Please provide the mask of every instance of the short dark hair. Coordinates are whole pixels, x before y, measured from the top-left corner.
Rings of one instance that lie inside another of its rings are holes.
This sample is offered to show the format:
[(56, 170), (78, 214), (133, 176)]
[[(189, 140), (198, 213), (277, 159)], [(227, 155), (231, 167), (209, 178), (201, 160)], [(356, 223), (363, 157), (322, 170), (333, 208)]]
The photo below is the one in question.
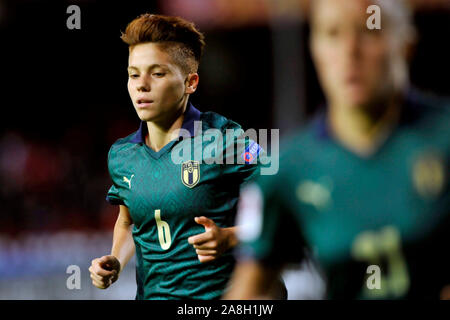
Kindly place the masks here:
[(160, 44), (166, 50), (185, 73), (193, 73), (197, 72), (201, 56), (205, 45), (204, 36), (195, 26), (194, 23), (188, 21), (183, 18), (146, 13), (141, 15), (129, 23), (124, 33), (122, 33), (121, 38), (131, 48), (136, 45), (143, 43), (152, 42)]

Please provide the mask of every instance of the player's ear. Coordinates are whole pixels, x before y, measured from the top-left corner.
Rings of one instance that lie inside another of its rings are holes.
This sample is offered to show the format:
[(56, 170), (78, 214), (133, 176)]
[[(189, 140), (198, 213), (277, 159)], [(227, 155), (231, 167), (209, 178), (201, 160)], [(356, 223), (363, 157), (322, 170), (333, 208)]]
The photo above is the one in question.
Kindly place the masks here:
[(197, 88), (199, 80), (199, 75), (196, 73), (189, 73), (186, 80), (186, 84), (185, 93), (187, 94), (191, 94), (195, 92)]

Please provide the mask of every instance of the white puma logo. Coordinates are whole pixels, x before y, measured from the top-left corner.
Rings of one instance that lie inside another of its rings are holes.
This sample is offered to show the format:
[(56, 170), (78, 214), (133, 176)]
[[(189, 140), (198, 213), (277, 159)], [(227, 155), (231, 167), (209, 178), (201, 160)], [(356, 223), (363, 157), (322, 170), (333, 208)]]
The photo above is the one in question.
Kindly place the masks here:
[(129, 180), (126, 176), (123, 176), (123, 181), (128, 183), (129, 187), (130, 190), (131, 188), (131, 181), (134, 176), (134, 173), (130, 178)]

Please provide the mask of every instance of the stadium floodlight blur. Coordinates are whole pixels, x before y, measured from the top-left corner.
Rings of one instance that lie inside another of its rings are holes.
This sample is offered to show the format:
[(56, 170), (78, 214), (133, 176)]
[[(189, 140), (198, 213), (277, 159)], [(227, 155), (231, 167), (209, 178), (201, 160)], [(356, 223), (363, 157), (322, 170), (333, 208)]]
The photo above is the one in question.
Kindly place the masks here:
[[(109, 249), (110, 245), (111, 232), (104, 231), (92, 232), (87, 232), (68, 230), (64, 230), (48, 234), (40, 232), (30, 232), (14, 237), (6, 235), (0, 236), (0, 300), (6, 299), (33, 300), (37, 299), (41, 300), (98, 299), (122, 299), (129, 300), (134, 298), (136, 287), (134, 279), (135, 275), (131, 268), (122, 274), (120, 289), (113, 288), (109, 291), (95, 290), (90, 283), (88, 275), (89, 262), (100, 252)], [(71, 273), (67, 273), (68, 266), (76, 266), (80, 268), (80, 289), (68, 289), (67, 280)], [(135, 261), (133, 259), (129, 264), (134, 265)]]

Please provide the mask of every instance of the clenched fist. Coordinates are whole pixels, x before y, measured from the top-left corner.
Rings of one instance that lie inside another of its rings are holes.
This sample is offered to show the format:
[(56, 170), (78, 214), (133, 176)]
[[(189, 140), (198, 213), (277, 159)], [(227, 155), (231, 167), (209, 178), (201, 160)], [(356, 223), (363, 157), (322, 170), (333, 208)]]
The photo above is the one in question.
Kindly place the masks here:
[(107, 255), (93, 260), (89, 269), (90, 273), (90, 276), (92, 280), (92, 284), (96, 287), (100, 289), (105, 289), (107, 288), (118, 279), (120, 271), (120, 264), (119, 260), (115, 257), (111, 255)]

